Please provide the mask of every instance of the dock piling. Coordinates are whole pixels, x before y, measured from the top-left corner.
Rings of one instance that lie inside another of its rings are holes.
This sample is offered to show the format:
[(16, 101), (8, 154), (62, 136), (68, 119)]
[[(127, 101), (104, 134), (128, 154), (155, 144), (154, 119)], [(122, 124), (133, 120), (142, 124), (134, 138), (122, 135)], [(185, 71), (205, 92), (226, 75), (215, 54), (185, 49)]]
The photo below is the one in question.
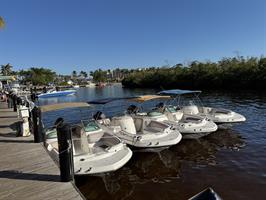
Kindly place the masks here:
[(64, 182), (68, 182), (73, 180), (73, 153), (72, 149), (71, 132), (71, 128), (69, 124), (65, 124), (62, 122), (57, 125), (57, 133), (59, 152), (59, 157), (60, 173), (61, 181)]
[(33, 126), (34, 142), (37, 143), (43, 142), (44, 140), (43, 134), (41, 130), (40, 129), (41, 122), (40, 117), (41, 117), (41, 113), (40, 109), (36, 106), (32, 109), (32, 115), (31, 113), (32, 118)]
[(17, 97), (14, 93), (12, 96), (13, 106), (13, 111), (16, 112), (17, 112)]

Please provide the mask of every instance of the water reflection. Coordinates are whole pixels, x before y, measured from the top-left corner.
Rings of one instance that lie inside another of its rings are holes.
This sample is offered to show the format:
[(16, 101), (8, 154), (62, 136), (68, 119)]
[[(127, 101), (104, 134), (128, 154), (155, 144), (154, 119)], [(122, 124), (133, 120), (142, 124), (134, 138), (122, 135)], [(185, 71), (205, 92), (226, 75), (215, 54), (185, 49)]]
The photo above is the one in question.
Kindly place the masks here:
[(216, 164), (215, 158), (215, 153), (222, 148), (236, 150), (238, 150), (245, 145), (244, 141), (240, 134), (229, 129), (227, 130), (220, 130), (213, 133), (207, 136), (208, 137), (201, 138), (197, 140), (183, 140), (177, 145), (171, 148), (171, 150), (175, 152), (176, 156), (181, 160), (193, 161), (199, 163), (203, 164), (214, 165)]
[(149, 152), (135, 152), (132, 158), (127, 165), (117, 171), (99, 176), (76, 177), (76, 182), (82, 193), (89, 199), (126, 199), (130, 196), (132, 197), (134, 194), (135, 187), (140, 184), (144, 185), (148, 185), (152, 183), (159, 183), (157, 184), (168, 183), (174, 181), (181, 181), (182, 162), (192, 162), (196, 165), (216, 165), (216, 160), (215, 153), (221, 149), (228, 149), (236, 151), (243, 147), (245, 144), (243, 140), (239, 134), (230, 130), (222, 130), (208, 136), (208, 137), (197, 140), (184, 140), (180, 143), (168, 149), (153, 153)]

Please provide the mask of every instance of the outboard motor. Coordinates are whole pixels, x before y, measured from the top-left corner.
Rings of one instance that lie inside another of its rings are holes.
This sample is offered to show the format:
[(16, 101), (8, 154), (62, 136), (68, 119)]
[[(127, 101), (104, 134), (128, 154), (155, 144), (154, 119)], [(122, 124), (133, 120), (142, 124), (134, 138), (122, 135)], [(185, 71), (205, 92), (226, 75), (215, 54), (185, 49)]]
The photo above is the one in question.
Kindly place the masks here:
[(164, 103), (161, 102), (157, 104), (156, 107), (157, 108), (164, 108)]
[(104, 115), (105, 114), (100, 111), (97, 111), (93, 116), (94, 119), (97, 120), (101, 120), (106, 118), (106, 116)]
[(59, 119), (58, 117), (54, 123), (54, 127), (56, 127), (63, 123), (64, 121), (65, 120), (61, 117), (59, 117)]
[(134, 105), (130, 105), (127, 110), (127, 113), (130, 114), (138, 114), (136, 113), (140, 110), (139, 109), (138, 107)]
[(163, 113), (165, 111), (165, 107), (164, 103), (161, 102), (159, 103), (154, 107), (156, 107), (155, 111), (156, 110), (159, 112)]

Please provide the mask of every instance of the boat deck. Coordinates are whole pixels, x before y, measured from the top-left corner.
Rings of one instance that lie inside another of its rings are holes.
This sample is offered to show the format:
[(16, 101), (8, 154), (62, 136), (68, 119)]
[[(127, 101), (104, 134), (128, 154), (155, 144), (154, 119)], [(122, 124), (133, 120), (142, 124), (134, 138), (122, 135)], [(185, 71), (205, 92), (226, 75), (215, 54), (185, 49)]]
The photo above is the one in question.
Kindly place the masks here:
[(17, 115), (18, 114), (7, 108), (7, 104), (3, 102), (0, 102), (0, 168), (0, 199), (25, 199), (29, 200), (44, 199), (65, 199), (63, 200), (72, 199), (79, 200), (83, 199), (82, 196), (71, 182), (63, 183), (65, 182), (60, 182), (60, 173), (58, 167), (48, 154), (42, 144), (38, 143), (33, 143), (33, 136), (27, 137), (16, 137), (18, 120)]

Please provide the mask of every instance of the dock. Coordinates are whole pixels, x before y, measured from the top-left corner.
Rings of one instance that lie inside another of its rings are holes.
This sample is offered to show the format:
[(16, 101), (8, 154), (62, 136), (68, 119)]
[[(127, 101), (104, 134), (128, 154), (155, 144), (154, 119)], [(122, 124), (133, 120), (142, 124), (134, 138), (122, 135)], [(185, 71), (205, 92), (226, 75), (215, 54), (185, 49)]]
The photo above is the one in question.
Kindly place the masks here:
[(32, 200), (41, 199), (49, 199), (80, 200), (84, 199), (72, 182), (60, 182), (60, 172), (58, 167), (52, 159), (42, 144), (33, 142), (33, 136), (25, 137), (17, 137), (18, 124), (20, 120), (17, 116), (17, 113), (11, 109), (7, 108), (7, 104), (4, 102), (0, 102), (0, 199), (7, 199), (11, 200), (22, 199)]

